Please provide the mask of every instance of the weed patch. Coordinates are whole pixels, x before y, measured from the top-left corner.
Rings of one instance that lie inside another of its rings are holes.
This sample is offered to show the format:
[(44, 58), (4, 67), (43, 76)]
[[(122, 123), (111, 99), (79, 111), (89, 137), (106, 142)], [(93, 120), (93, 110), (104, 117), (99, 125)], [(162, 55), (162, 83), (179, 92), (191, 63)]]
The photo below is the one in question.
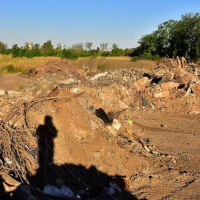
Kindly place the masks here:
[(5, 67), (5, 68), (8, 73), (12, 73), (23, 72), (25, 71), (25, 69), (20, 67), (14, 67), (13, 65), (9, 65)]

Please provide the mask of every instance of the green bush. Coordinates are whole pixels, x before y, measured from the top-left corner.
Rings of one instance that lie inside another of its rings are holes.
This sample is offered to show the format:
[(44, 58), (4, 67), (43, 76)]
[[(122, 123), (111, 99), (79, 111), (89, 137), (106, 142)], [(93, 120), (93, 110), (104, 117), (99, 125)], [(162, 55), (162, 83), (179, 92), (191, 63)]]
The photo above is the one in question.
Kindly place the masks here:
[(135, 56), (133, 57), (132, 57), (131, 61), (135, 62), (139, 60), (140, 59), (139, 56)]
[(13, 73), (22, 72), (26, 71), (22, 68), (20, 67), (14, 67), (13, 65), (9, 65), (4, 68), (6, 69), (8, 73)]
[(141, 59), (152, 60), (153, 57), (151, 53), (145, 53), (141, 55)]
[(152, 58), (153, 61), (157, 61), (161, 60), (160, 56), (157, 54), (155, 55), (153, 55)]
[(71, 51), (72, 50), (67, 50), (65, 49), (62, 51), (61, 58), (72, 59), (78, 59), (79, 58), (78, 54)]

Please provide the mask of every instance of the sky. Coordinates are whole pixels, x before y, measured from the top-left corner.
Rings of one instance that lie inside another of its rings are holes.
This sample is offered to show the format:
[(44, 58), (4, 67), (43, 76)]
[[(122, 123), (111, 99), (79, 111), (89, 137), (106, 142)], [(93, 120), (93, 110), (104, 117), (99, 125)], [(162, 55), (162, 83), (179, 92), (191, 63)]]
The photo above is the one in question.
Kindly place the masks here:
[(14, 44), (18, 44), (19, 46), (23, 46), (25, 42), (39, 43), (41, 45), (46, 41), (51, 40), (55, 48), (58, 43), (70, 47), (74, 44), (79, 43), (92, 42), (93, 44), (92, 48), (100, 47), (100, 43), (108, 43), (108, 47), (112, 47), (113, 42), (121, 48), (132, 48), (138, 46), (138, 41), (143, 35), (151, 33), (157, 29), (158, 25), (171, 19), (177, 20), (181, 19), (181, 15), (191, 12), (195, 13), (200, 11), (200, 0), (31, 0), (0, 0), (1, 9), (0, 30), (0, 41), (6, 43), (7, 43), (10, 48)]

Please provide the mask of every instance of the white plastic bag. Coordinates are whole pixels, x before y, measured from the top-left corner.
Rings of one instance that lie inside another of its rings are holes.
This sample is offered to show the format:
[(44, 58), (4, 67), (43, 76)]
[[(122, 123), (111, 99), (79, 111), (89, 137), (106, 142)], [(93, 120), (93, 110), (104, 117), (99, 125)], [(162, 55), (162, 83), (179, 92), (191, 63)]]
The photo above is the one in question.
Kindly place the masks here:
[(74, 194), (72, 190), (70, 188), (66, 186), (62, 186), (61, 190), (63, 195), (67, 197), (75, 196), (74, 195)]
[(58, 188), (54, 186), (52, 186), (48, 185), (44, 187), (44, 193), (50, 195), (55, 196), (64, 197), (64, 196), (61, 190)]

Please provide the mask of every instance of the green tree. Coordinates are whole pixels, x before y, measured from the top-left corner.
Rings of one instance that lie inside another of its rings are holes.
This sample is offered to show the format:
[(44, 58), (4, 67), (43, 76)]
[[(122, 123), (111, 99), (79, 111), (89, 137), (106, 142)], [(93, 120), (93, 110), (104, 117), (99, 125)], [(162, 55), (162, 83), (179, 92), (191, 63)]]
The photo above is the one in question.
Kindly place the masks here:
[(59, 51), (61, 51), (62, 50), (62, 46), (60, 42), (59, 44), (58, 42), (56, 50)]
[(101, 50), (103, 51), (107, 51), (108, 43), (101, 43), (100, 46)]
[(117, 44), (113, 44), (112, 47), (112, 51), (115, 55), (117, 53), (119, 49)]
[(51, 40), (48, 40), (47, 42), (43, 44), (41, 48), (42, 52), (43, 53), (52, 54), (53, 50), (53, 46), (51, 42)]
[(86, 42), (85, 45), (86, 50), (90, 50), (93, 44), (92, 42)]
[(75, 52), (82, 52), (83, 50), (83, 43), (80, 43), (72, 45), (71, 50)]
[(7, 44), (4, 43), (0, 41), (0, 51), (8, 49), (8, 48)]

